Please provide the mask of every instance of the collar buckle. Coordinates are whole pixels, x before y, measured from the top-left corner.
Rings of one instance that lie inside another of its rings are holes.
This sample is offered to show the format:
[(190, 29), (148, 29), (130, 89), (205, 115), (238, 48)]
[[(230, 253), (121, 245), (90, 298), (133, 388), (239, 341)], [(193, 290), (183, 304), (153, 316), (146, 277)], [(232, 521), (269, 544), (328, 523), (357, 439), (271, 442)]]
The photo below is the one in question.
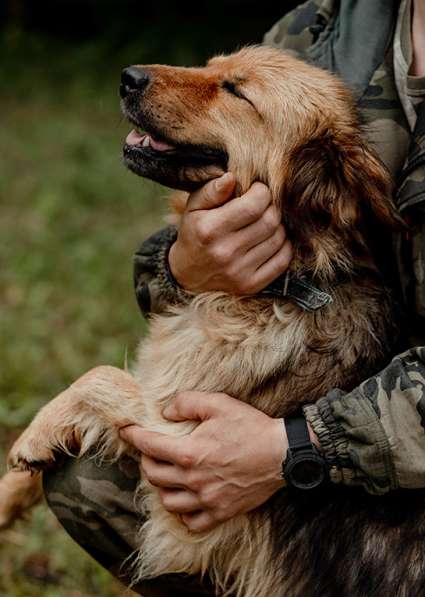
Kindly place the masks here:
[(307, 312), (314, 312), (333, 302), (333, 298), (329, 293), (324, 291), (313, 284), (311, 280), (306, 275), (294, 276), (291, 272), (287, 271), (276, 279), (259, 293), (260, 295), (266, 295), (289, 299)]

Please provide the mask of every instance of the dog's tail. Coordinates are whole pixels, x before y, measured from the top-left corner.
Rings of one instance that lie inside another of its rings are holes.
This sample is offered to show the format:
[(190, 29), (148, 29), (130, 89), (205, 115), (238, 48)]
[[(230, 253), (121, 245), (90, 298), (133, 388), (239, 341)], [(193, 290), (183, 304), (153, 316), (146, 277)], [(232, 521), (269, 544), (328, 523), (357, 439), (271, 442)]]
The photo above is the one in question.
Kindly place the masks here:
[(38, 472), (10, 470), (0, 480), (0, 531), (13, 525), (14, 522), (41, 500), (42, 496), (42, 474)]

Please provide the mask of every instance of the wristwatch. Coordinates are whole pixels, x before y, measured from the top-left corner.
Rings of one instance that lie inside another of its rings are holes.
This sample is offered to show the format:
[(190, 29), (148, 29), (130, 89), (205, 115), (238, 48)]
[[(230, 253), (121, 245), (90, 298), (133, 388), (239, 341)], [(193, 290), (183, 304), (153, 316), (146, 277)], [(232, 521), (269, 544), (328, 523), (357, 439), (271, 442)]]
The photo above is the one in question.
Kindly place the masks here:
[(288, 442), (288, 447), (287, 456), (282, 465), (282, 472), (285, 480), (289, 486), (301, 490), (310, 490), (318, 488), (324, 485), (329, 479), (329, 472), (327, 463), (313, 443), (311, 442), (305, 417), (301, 414), (284, 418)]

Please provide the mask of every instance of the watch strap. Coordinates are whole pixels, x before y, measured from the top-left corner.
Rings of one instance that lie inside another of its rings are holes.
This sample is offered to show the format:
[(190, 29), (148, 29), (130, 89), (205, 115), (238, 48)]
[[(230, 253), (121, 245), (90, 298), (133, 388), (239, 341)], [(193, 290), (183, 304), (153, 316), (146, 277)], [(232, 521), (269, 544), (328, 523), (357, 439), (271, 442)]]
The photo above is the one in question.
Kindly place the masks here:
[[(326, 462), (310, 438), (307, 422), (302, 412), (297, 412), (291, 416), (283, 419), (286, 430), (288, 448), (286, 457), (282, 464), (282, 477), (286, 480), (289, 487), (302, 493), (313, 490), (316, 494), (322, 486), (324, 487), (329, 479), (329, 472)], [(304, 480), (302, 477), (297, 479), (297, 474), (293, 475), (297, 468), (307, 462), (311, 463), (304, 473)], [(310, 469), (312, 463), (319, 466), (319, 470), (316, 468), (318, 476), (316, 480), (313, 475), (312, 479), (305, 478), (305, 473), (312, 474), (314, 470)]]
[(301, 414), (297, 415), (288, 417), (284, 419), (288, 443), (288, 448), (291, 452), (308, 449), (310, 450), (315, 449), (311, 441), (305, 417)]

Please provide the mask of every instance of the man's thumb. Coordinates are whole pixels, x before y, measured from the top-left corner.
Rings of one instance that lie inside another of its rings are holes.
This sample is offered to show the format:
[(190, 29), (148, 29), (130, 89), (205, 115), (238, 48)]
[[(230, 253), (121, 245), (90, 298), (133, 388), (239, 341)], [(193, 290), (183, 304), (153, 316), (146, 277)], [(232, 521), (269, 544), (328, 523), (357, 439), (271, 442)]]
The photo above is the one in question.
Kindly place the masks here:
[(220, 177), (212, 180), (205, 184), (199, 189), (191, 194), (188, 201), (187, 208), (190, 211), (211, 209), (219, 206), (225, 203), (231, 197), (235, 187), (236, 180), (233, 174), (229, 172), (227, 172)]

